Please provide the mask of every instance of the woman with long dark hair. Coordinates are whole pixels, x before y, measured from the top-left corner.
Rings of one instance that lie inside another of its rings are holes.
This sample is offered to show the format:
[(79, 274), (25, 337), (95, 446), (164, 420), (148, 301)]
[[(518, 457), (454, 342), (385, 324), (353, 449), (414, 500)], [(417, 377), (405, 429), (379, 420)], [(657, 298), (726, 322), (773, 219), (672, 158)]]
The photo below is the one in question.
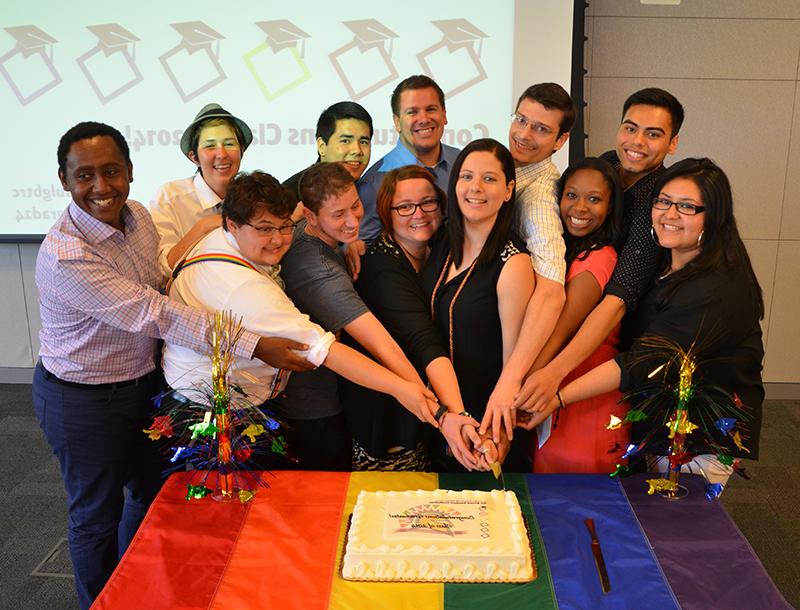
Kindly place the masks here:
[[(447, 238), (435, 242), (422, 276), (434, 320), (448, 349), (467, 410), (480, 421), (485, 413), (486, 404), (517, 339), (534, 283), (533, 270), (525, 248), (513, 235), (511, 228), (514, 210), (515, 174), (513, 159), (503, 144), (491, 139), (480, 139), (472, 142), (463, 149), (454, 163), (449, 184)], [(514, 449), (505, 462), (510, 470), (529, 470), (525, 435), (514, 436)]]

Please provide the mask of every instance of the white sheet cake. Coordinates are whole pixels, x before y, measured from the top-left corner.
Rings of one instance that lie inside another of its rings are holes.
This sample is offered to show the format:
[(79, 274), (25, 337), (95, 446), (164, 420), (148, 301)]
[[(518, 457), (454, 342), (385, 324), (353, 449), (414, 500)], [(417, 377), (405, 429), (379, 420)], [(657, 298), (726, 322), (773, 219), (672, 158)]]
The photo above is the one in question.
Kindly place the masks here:
[(360, 492), (352, 515), (342, 567), (342, 576), (347, 580), (457, 582), (523, 582), (532, 580), (537, 576), (528, 535), (515, 494), (509, 491), (484, 491), (418, 490), (399, 492)]

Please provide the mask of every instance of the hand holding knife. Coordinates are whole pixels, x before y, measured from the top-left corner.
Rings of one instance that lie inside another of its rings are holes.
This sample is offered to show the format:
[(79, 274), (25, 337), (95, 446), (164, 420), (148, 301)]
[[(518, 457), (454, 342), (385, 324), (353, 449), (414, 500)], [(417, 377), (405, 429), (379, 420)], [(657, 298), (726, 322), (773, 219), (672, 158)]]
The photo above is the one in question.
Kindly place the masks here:
[(498, 459), (498, 452), (496, 447), (491, 439), (485, 439), (483, 442), (479, 452), (482, 453), (486, 461), (490, 467), (495, 479), (499, 481), (505, 492), (506, 488), (502, 471), (501, 465)]
[(610, 590), (610, 583), (609, 578), (597, 535), (595, 529), (594, 520), (590, 518), (586, 518), (584, 522), (591, 536), (591, 545), (592, 551), (599, 576), (603, 593), (608, 593)]

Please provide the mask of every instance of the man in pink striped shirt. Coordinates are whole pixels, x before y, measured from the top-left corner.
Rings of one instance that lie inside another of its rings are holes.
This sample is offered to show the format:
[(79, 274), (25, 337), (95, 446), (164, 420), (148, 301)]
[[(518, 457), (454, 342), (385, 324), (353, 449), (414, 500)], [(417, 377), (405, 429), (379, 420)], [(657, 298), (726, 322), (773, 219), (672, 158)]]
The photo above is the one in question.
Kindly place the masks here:
[[(64, 188), (72, 194), (72, 201), (44, 239), (37, 258), (36, 281), (39, 292), (42, 324), (40, 358), (34, 374), (33, 403), (42, 428), (59, 462), (68, 497), (68, 537), (80, 606), (87, 609), (105, 584), (161, 485), (162, 460), (155, 445), (143, 435), (152, 411), (151, 400), (164, 386), (156, 361), (158, 338), (205, 353), (209, 328), (205, 314), (169, 300), (157, 291), (163, 281), (157, 263), (158, 234), (145, 207), (127, 198), (133, 177), (128, 145), (118, 130), (100, 123), (86, 122), (74, 126), (62, 137), (58, 149), (59, 177)], [(306, 349), (302, 344), (278, 338), (267, 339), (245, 332), (237, 346), (237, 354), (247, 358), (256, 356), (277, 367), (305, 370), (312, 367), (293, 350)]]

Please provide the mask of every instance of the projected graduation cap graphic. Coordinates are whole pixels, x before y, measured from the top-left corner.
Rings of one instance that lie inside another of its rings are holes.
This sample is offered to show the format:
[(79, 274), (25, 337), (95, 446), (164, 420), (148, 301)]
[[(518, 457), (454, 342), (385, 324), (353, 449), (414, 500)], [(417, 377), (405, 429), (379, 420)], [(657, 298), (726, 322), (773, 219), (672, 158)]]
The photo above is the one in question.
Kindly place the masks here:
[(311, 78), (311, 72), (304, 61), (305, 47), (305, 40), (311, 36), (288, 20), (274, 20), (254, 23), (266, 34), (266, 41), (244, 55), (244, 61), (262, 93), (267, 100), (273, 100)]
[(336, 71), (352, 100), (357, 101), (398, 78), (398, 72), (391, 60), (392, 42), (398, 35), (375, 19), (342, 22), (354, 33), (354, 38), (351, 42), (332, 52), (329, 57)]
[(104, 104), (127, 91), (143, 80), (142, 75), (135, 62), (135, 45), (140, 39), (119, 24), (112, 23), (101, 25), (87, 26), (88, 30), (94, 34), (98, 40), (97, 45), (76, 59), (78, 64), (101, 103)]
[(4, 28), (16, 41), (15, 47), (0, 57), (0, 72), (22, 106), (26, 105), (60, 84), (63, 80), (53, 64), (53, 45), (57, 40), (39, 28), (33, 25)]
[(426, 74), (437, 82), (449, 98), (463, 92), (487, 78), (487, 74), (480, 60), (483, 39), (490, 37), (466, 19), (454, 19), (430, 22), (444, 34), (442, 40), (417, 54), (417, 58)]
[(170, 24), (182, 37), (180, 43), (160, 56), (159, 59), (167, 74), (183, 101), (187, 102), (206, 92), (227, 78), (219, 60), (219, 41), (225, 37), (201, 21)]

